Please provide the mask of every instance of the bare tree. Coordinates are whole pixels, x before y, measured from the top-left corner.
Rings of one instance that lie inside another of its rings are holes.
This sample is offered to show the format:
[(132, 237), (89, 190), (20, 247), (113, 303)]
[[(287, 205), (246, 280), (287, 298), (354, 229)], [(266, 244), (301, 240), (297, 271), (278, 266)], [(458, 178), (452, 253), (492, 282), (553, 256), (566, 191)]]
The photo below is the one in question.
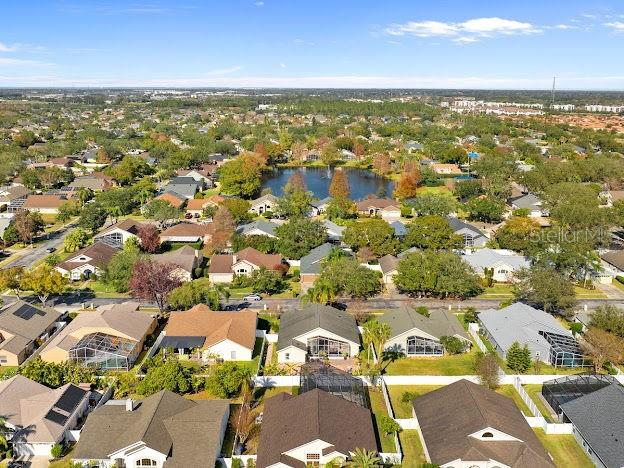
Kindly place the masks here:
[(495, 353), (491, 351), (487, 353), (478, 352), (475, 357), (474, 364), (474, 368), (481, 384), (491, 389), (495, 389), (499, 387), (500, 383), (500, 368)]
[(583, 334), (583, 338), (580, 343), (584, 352), (592, 361), (596, 372), (600, 372), (607, 361), (616, 364), (622, 361), (624, 354), (624, 340), (614, 334), (598, 328), (593, 327)]

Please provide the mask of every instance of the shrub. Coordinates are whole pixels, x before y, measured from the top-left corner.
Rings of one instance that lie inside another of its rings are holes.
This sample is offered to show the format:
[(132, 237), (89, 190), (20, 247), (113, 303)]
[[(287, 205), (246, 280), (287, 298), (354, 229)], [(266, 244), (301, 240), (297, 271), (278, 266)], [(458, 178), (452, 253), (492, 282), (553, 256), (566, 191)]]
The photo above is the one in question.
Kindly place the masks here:
[(459, 338), (454, 336), (442, 336), (440, 339), (440, 343), (444, 346), (445, 350), (450, 354), (459, 354), (465, 351), (466, 347), (467, 347), (467, 343)]
[(469, 307), (465, 310), (464, 317), (464, 321), (467, 323), (476, 323), (477, 321), (477, 312), (475, 308), (473, 307)]
[(231, 468), (243, 468), (243, 464), (241, 459), (239, 458), (232, 458), (232, 463)]
[(430, 317), (430, 313), (427, 307), (423, 306), (419, 306), (414, 308), (414, 310), (419, 314), (425, 317)]
[(63, 445), (59, 444), (54, 444), (56, 445), (53, 445), (50, 452), (52, 457), (52, 458), (56, 459), (61, 457), (63, 453), (64, 449)]
[(390, 417), (386, 415), (382, 415), (379, 420), (379, 428), (384, 434), (388, 435), (397, 433), (401, 431), (401, 427), (395, 420)]
[(416, 392), (414, 392), (406, 391), (402, 393), (401, 398), (401, 402), (404, 403), (410, 403), (418, 396)]

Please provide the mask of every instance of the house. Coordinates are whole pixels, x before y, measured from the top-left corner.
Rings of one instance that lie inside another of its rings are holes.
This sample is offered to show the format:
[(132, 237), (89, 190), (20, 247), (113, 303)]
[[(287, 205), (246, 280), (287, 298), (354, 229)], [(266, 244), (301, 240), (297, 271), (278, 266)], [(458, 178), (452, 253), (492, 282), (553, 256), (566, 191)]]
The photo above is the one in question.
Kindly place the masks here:
[(249, 211), (254, 213), (258, 215), (268, 212), (273, 212), (277, 205), (279, 198), (272, 194), (266, 194), (256, 199), (251, 201), (251, 206)]
[(164, 188), (164, 193), (171, 192), (180, 195), (186, 199), (193, 199), (196, 193), (203, 190), (204, 186), (203, 180), (196, 180), (195, 178), (188, 176), (183, 177), (173, 177)]
[(610, 273), (614, 277), (620, 276), (624, 276), (624, 250), (613, 250), (602, 253), (600, 256), (604, 270)]
[(186, 282), (192, 281), (196, 269), (200, 267), (203, 260), (203, 256), (202, 252), (188, 245), (185, 245), (179, 249), (160, 254), (154, 255), (151, 257), (153, 261), (160, 263), (173, 264), (175, 268), (172, 274), (181, 281)]
[(192, 355), (197, 349), (203, 363), (216, 358), (223, 360), (244, 361), (252, 360), (256, 337), (257, 316), (255, 312), (248, 309), (240, 311), (226, 312), (218, 312), (210, 310), (206, 305), (200, 304), (186, 311), (172, 312), (164, 331), (165, 336), (160, 345), (161, 349), (173, 348), (179, 355)]
[(563, 328), (553, 316), (542, 311), (520, 302), (517, 302), (500, 310), (490, 309), (478, 313), (478, 318), (484, 334), (499, 355), (504, 359), (507, 352), (515, 341), (522, 345), (527, 344), (530, 351), (532, 359), (537, 359), (557, 367), (579, 367), (587, 365), (579, 346), (569, 330)]
[(407, 233), (407, 229), (405, 224), (402, 222), (398, 220), (389, 223), (392, 228), (393, 228), (395, 237), (399, 238), (400, 239), (404, 238)]
[(320, 200), (316, 200), (311, 203), (312, 211), (311, 209), (312, 215), (317, 216), (326, 213), (328, 205), (329, 205), (331, 201), (331, 197), (327, 197), (325, 198)]
[(275, 231), (278, 226), (277, 224), (266, 220), (259, 219), (250, 223), (239, 226), (236, 230), (237, 233), (244, 236), (261, 235), (273, 238), (277, 238)]
[(31, 211), (43, 214), (57, 214), (61, 205), (67, 203), (67, 199), (65, 195), (51, 194), (40, 195), (36, 194), (29, 194), (27, 197), (21, 208)]
[(406, 143), (405, 142), (404, 149), (409, 153), (413, 153), (419, 151), (423, 151), (424, 147), (421, 143), (411, 140)]
[(528, 210), (529, 217), (545, 217), (549, 216), (548, 210), (543, 206), (543, 202), (540, 198), (533, 194), (529, 193), (521, 196), (510, 198), (508, 203), (512, 210)]
[(86, 188), (91, 190), (95, 192), (99, 192), (108, 190), (113, 187), (115, 183), (113, 179), (101, 173), (95, 173), (95, 172), (88, 175), (77, 177), (67, 186), (73, 189)]
[(15, 209), (18, 205), (21, 206), (28, 196), (32, 193), (29, 189), (25, 187), (20, 185), (5, 187), (0, 187), (0, 207), (6, 207), (6, 211), (15, 211)]
[(216, 172), (217, 166), (213, 164), (204, 164), (197, 168), (187, 169), (183, 170), (179, 170), (176, 172), (178, 176), (183, 177), (191, 177), (196, 181), (202, 183), (204, 187), (211, 188), (214, 186), (214, 179)]
[(455, 217), (447, 217), (447, 220), (454, 234), (461, 236), (464, 248), (484, 247), (488, 240), (488, 238), (485, 233), (476, 227)]
[(391, 221), (398, 220), (401, 216), (400, 205), (395, 201), (391, 199), (384, 199), (373, 196), (370, 196), (355, 203), (358, 214), (366, 216), (378, 216), (387, 221)]
[(344, 231), (346, 228), (326, 219), (322, 221), (322, 222), (327, 232), (328, 240), (333, 243), (340, 243), (342, 239)]
[(43, 361), (61, 363), (68, 361), (75, 362), (79, 364), (105, 370), (126, 370), (132, 367), (136, 359), (142, 351), (146, 340), (156, 329), (157, 321), (147, 313), (139, 312), (139, 303), (132, 302), (100, 307), (94, 311), (84, 311), (76, 315), (74, 319), (46, 344), (40, 354)]
[(335, 247), (330, 243), (325, 243), (314, 248), (306, 255), (300, 259), (300, 278), (301, 290), (305, 292), (311, 287), (320, 274), (323, 263)]
[(36, 348), (45, 341), (58, 329), (65, 324), (61, 322), (62, 314), (53, 309), (31, 305), (21, 300), (18, 300), (0, 309), (0, 366), (18, 366), (33, 353)]
[(461, 168), (456, 164), (432, 163), (428, 166), (437, 174), (442, 175), (458, 175), (462, 174)]
[(403, 308), (388, 311), (378, 318), (379, 322), (387, 324), (391, 330), (391, 334), (385, 345), (384, 350), (403, 354), (409, 357), (418, 356), (441, 356), (446, 352), (440, 341), (442, 337), (457, 337), (466, 343), (466, 351), (470, 348), (471, 340), (455, 315), (444, 309), (439, 311), (432, 311), (428, 317), (419, 313), (411, 307), (401, 307)]
[(209, 224), (201, 224), (185, 222), (182, 222), (166, 228), (160, 235), (160, 239), (161, 243), (168, 242), (181, 242), (185, 243), (208, 242), (212, 239), (212, 233), (213, 227)]
[(181, 209), (187, 201), (186, 197), (177, 193), (177, 192), (168, 191), (161, 194), (154, 198), (154, 200), (160, 200), (164, 201), (168, 203), (173, 207), (177, 209)]
[(112, 225), (103, 231), (94, 236), (94, 240), (98, 240), (113, 246), (121, 248), (127, 242), (129, 238), (133, 238), (137, 237), (142, 227), (147, 225), (146, 223), (142, 223), (132, 219), (126, 219), (122, 221)]
[(92, 462), (103, 468), (117, 466), (150, 468), (214, 466), (221, 451), (229, 415), (229, 402), (225, 400), (205, 400), (193, 401), (167, 390), (163, 390), (140, 401), (124, 400), (110, 400), (90, 414), (80, 434), (80, 438), (72, 455), (73, 461), (89, 467)]
[(211, 257), (209, 268), (209, 278), (212, 283), (231, 283), (236, 275), (250, 276), (253, 271), (258, 270), (263, 267), (269, 270), (279, 270), (285, 262), (284, 258), (280, 255), (276, 254), (265, 254), (253, 248), (248, 247), (232, 255), (224, 254), (218, 254)]
[(482, 277), (486, 277), (486, 270), (492, 271), (492, 279), (497, 282), (509, 282), (513, 281), (515, 273), (522, 269), (530, 267), (530, 262), (528, 258), (509, 250), (484, 248), (477, 250), (470, 250), (462, 255), (462, 259), (467, 263)]
[(104, 242), (96, 240), (95, 243), (87, 247), (83, 248), (72, 254), (65, 260), (55, 266), (55, 269), (63, 275), (73, 280), (89, 279), (93, 274), (97, 277), (104, 273), (106, 266), (119, 251), (119, 249)]
[(379, 259), (379, 266), (381, 270), (383, 283), (387, 285), (394, 284), (393, 278), (398, 272), (397, 267), (398, 269), (399, 258), (389, 254), (387, 254)]
[(377, 452), (377, 446), (370, 409), (319, 389), (315, 389), (296, 396), (285, 393), (279, 393), (265, 401), (256, 466), (260, 468), (276, 467), (285, 468), (289, 467), (322, 466), (337, 458), (348, 459), (357, 448)]
[[(583, 391), (578, 392), (562, 401), (557, 412), (561, 412), (561, 420), (565, 423), (570, 423), (574, 426), (572, 433), (580, 446), (587, 454), (595, 466), (603, 468), (618, 467), (624, 466), (624, 387), (614, 379), (610, 384), (594, 382), (592, 384), (583, 386)], [(546, 389), (552, 381), (557, 383), (558, 379), (544, 383)], [(582, 376), (586, 378), (593, 376)]]
[(9, 379), (0, 382), (0, 414), (8, 431), (7, 440), (12, 444), (14, 457), (22, 457), (39, 456), (51, 458), (51, 450), (54, 445), (64, 443), (66, 439), (66, 433), (78, 427), (78, 421), (88, 410), (90, 391), (70, 383), (56, 389), (52, 389), (21, 375), (17, 375)]
[(464, 467), (554, 468), (555, 465), (513, 400), (482, 386), (463, 379), (415, 398), (412, 403), (414, 417), (418, 423), (421, 441), (427, 461), (443, 468)]
[(360, 345), (359, 332), (354, 317), (347, 313), (330, 306), (318, 304), (310, 304), (301, 309), (286, 311), (280, 317), (280, 330), (277, 345), (278, 363), (302, 363), (309, 359), (327, 358), (332, 359), (341, 359), (358, 355)]

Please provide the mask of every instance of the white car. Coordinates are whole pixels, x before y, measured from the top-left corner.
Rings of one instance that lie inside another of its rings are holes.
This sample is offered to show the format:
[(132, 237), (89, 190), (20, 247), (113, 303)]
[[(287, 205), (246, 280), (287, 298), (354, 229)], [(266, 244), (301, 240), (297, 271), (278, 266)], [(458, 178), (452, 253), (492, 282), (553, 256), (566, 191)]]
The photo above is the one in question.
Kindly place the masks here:
[(254, 301), (261, 301), (262, 299), (262, 297), (256, 294), (252, 294), (243, 297), (243, 301), (249, 302)]

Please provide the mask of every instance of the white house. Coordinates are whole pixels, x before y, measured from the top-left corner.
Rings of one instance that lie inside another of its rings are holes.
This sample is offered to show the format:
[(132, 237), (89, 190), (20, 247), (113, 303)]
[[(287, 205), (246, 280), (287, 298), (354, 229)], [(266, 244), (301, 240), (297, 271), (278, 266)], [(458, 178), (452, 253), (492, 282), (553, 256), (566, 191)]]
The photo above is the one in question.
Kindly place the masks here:
[(218, 254), (211, 257), (209, 268), (209, 278), (212, 283), (231, 283), (234, 279), (234, 275), (250, 276), (254, 271), (263, 267), (269, 270), (278, 270), (284, 262), (283, 256), (275, 254), (265, 254), (255, 249), (248, 247), (232, 255), (224, 254)]
[(486, 270), (491, 270), (493, 280), (497, 282), (509, 282), (513, 281), (515, 273), (522, 269), (530, 267), (530, 262), (528, 258), (509, 250), (484, 248), (477, 250), (468, 250), (462, 255), (462, 259), (467, 263), (482, 277), (486, 276)]
[(256, 199), (251, 201), (250, 212), (260, 215), (266, 212), (273, 212), (277, 205), (279, 199), (274, 195), (270, 194), (266, 194)]
[(99, 276), (103, 273), (108, 264), (119, 251), (119, 249), (101, 241), (96, 241), (94, 244), (79, 250), (70, 256), (64, 261), (55, 266), (55, 269), (65, 276), (75, 281), (90, 277), (94, 275)]

